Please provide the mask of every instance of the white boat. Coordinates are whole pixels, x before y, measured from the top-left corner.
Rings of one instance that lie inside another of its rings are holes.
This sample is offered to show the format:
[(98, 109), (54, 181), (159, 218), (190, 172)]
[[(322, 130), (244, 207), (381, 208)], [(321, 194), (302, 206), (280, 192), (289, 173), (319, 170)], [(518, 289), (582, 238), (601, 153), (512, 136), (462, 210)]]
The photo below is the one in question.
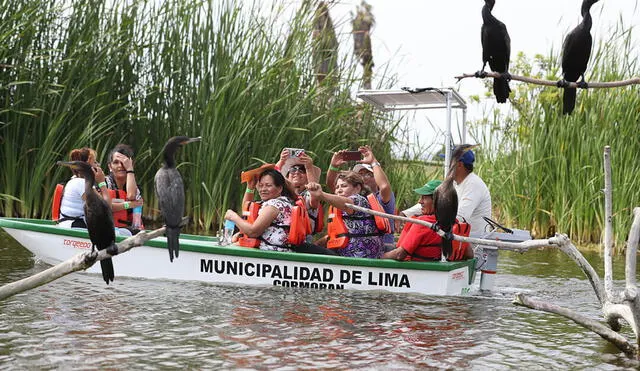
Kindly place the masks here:
[[(318, 289), (385, 291), (389, 292), (455, 296), (469, 294), (474, 279), (476, 259), (456, 262), (399, 262), (394, 260), (355, 258), (309, 254), (268, 251), (231, 245), (221, 246), (217, 237), (180, 234), (180, 256), (170, 263), (165, 237), (154, 238), (128, 252), (114, 257), (114, 267), (117, 283), (119, 277), (196, 281), (218, 284), (231, 284), (257, 286), (276, 286)], [(19, 243), (34, 254), (35, 258), (48, 264), (55, 265), (91, 248), (87, 230), (60, 228), (52, 221), (47, 220), (12, 218), (0, 218), (0, 226)], [(100, 273), (99, 263), (86, 270), (90, 273)], [(123, 241), (124, 237), (117, 237), (117, 242)], [(102, 283), (102, 279), (96, 279), (96, 283)]]

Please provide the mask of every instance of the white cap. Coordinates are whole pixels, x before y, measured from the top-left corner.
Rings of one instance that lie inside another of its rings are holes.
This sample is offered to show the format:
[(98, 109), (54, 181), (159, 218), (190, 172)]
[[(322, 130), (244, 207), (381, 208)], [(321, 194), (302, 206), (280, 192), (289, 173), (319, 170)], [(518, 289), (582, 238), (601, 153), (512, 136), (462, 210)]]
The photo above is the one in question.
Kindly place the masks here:
[(352, 171), (357, 173), (361, 170), (364, 169), (368, 171), (373, 173), (373, 167), (369, 164), (363, 163), (359, 163), (361, 164), (357, 164), (353, 167)]

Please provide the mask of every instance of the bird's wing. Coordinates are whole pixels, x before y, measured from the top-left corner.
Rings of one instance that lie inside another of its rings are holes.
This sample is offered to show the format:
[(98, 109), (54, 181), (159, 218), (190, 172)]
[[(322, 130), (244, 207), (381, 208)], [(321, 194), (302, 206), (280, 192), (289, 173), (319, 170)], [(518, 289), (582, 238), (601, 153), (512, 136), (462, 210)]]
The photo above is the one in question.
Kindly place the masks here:
[(184, 215), (184, 201), (185, 201), (183, 180), (180, 174), (176, 169), (172, 168), (167, 169), (163, 168), (156, 173), (155, 182), (155, 189), (158, 200), (160, 210), (164, 218), (165, 224), (169, 226), (178, 226)]
[(115, 241), (115, 232), (113, 219), (110, 207), (103, 199), (96, 195), (95, 198), (91, 200), (88, 199), (85, 203), (85, 217), (88, 228), (89, 237), (93, 244), (99, 249), (103, 249), (107, 247)]

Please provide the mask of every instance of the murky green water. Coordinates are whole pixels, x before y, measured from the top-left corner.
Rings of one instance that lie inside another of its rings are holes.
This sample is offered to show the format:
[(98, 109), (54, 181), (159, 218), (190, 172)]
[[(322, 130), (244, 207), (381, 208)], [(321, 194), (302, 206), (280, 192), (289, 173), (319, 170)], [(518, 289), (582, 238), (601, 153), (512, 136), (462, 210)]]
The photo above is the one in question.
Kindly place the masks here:
[[(212, 369), (421, 369), (425, 368), (478, 369), (602, 369), (637, 368), (639, 364), (629, 360), (597, 335), (565, 319), (513, 305), (511, 301), (515, 292), (524, 292), (575, 309), (593, 318), (601, 318), (596, 297), (579, 269), (560, 252), (548, 250), (523, 254), (501, 253), (496, 285), (501, 288), (492, 294), (460, 298), (339, 291), (319, 291), (302, 289), (230, 287), (205, 284), (118, 278), (114, 285), (106, 286), (98, 275), (73, 274), (48, 285), (0, 302), (0, 364), (2, 369), (150, 369), (167, 368)], [(9, 282), (45, 269), (46, 265), (34, 261), (30, 253), (0, 231), (0, 283)], [(616, 258), (616, 281), (620, 284), (624, 274), (623, 261)], [(591, 253), (587, 258), (601, 271), (601, 257)]]

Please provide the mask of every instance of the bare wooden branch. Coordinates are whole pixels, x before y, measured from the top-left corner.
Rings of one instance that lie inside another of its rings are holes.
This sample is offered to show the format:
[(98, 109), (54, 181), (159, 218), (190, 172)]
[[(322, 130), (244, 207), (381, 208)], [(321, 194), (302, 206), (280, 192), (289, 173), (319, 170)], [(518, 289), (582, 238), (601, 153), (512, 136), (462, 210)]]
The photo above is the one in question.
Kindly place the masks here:
[[(609, 82), (588, 82), (588, 88), (608, 88), (619, 87), (637, 84), (640, 84), (640, 76), (626, 80)], [(515, 80), (538, 85), (558, 87), (558, 81), (545, 80), (529, 77), (510, 74), (511, 80)], [(491, 72), (485, 71), (486, 75), (487, 76), (481, 77), (475, 73), (467, 73), (454, 77), (459, 81), (465, 78), (500, 78), (502, 74), (495, 72)], [(566, 87), (573, 88), (582, 88), (574, 82), (568, 82)]]
[(603, 242), (604, 248), (604, 284), (607, 301), (611, 302), (613, 298), (613, 270), (612, 265), (613, 243), (612, 210), (612, 187), (611, 172), (610, 149), (609, 145), (604, 147), (604, 159), (603, 163), (604, 169), (604, 181), (605, 185), (604, 192), (604, 205), (605, 219), (604, 238)]
[[(521, 242), (509, 242), (496, 240), (475, 238), (461, 236), (453, 234), (453, 239), (457, 241), (467, 242), (473, 244), (487, 245), (497, 247), (502, 250), (506, 250), (523, 252), (533, 248), (537, 248), (554, 246), (558, 246), (563, 242), (559, 238), (560, 235), (547, 239), (530, 240)], [(423, 225), (429, 228), (433, 228), (433, 223), (418, 219), (405, 217), (397, 215), (389, 214), (373, 210), (348, 203), (346, 203), (346, 206), (352, 209), (373, 215), (384, 217), (390, 219)], [(446, 233), (438, 229), (436, 232), (442, 237), (446, 235)]]
[[(640, 297), (638, 293), (636, 278), (637, 249), (640, 237), (640, 208), (634, 208), (634, 220), (629, 234), (625, 267), (626, 283), (624, 291), (618, 294), (614, 294), (612, 257), (613, 249), (612, 198), (610, 147), (606, 146), (604, 150), (605, 196), (605, 228), (603, 237), (604, 253), (604, 288), (601, 286), (598, 275), (573, 244), (569, 242), (560, 244), (560, 249), (567, 254), (578, 264), (588, 277), (601, 304), (604, 318), (609, 328), (597, 322), (582, 316), (570, 310), (545, 302), (537, 301), (528, 298), (523, 294), (517, 294), (514, 303), (536, 309), (562, 315), (595, 332), (621, 349), (627, 356), (637, 358), (639, 354), (640, 344)], [(625, 322), (628, 323), (634, 332), (635, 336), (635, 344), (633, 344), (617, 333)]]
[(567, 236), (563, 235), (563, 240), (560, 245), (560, 250), (570, 257), (581, 269), (585, 274), (591, 285), (601, 305), (605, 303), (606, 299), (604, 290), (599, 277), (595, 270), (579, 251), (576, 246), (572, 243)]
[(563, 316), (588, 329), (596, 333), (606, 340), (612, 343), (630, 358), (635, 358), (638, 353), (638, 347), (630, 342), (623, 336), (605, 326), (599, 322), (579, 314), (569, 309), (558, 306), (547, 302), (535, 300), (530, 298), (524, 294), (518, 293), (515, 297), (513, 303), (517, 305), (524, 306), (529, 308), (559, 315)]
[(635, 293), (637, 286), (636, 277), (637, 255), (637, 250), (640, 237), (640, 208), (637, 207), (633, 209), (634, 218), (628, 238), (626, 252), (626, 264), (625, 268), (626, 286), (626, 290), (633, 290)]
[[(12, 283), (6, 284), (0, 287), (0, 301), (17, 294), (46, 284), (74, 272), (87, 269), (98, 261), (113, 257), (105, 249), (97, 252), (88, 251), (77, 255), (65, 261), (34, 275)], [(119, 254), (125, 253), (134, 247), (143, 245), (146, 241), (162, 235), (166, 232), (164, 227), (151, 231), (143, 231), (133, 236), (128, 238), (117, 244)], [(180, 225), (185, 225), (190, 218), (184, 217)]]

